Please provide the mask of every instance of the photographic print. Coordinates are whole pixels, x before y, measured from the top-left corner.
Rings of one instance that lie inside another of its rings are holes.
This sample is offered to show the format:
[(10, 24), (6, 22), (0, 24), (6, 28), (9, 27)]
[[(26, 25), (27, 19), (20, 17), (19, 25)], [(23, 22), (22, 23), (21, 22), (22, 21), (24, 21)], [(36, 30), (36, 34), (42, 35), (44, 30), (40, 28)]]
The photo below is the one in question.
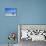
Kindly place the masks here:
[(16, 10), (18, 9), (14, 8), (5, 8), (5, 16), (16, 16)]

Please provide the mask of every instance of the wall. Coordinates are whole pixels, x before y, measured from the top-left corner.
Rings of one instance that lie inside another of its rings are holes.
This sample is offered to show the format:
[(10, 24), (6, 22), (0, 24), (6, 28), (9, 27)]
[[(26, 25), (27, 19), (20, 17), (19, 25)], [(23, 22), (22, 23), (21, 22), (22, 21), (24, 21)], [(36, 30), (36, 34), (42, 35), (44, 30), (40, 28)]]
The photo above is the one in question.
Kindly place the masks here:
[[(7, 44), (8, 42), (8, 34), (11, 32), (16, 32), (16, 35), (18, 31), (17, 30), (17, 25), (18, 21), (17, 20), (17, 16), (15, 17), (6, 17), (5, 14), (5, 10), (4, 9), (8, 7), (15, 7), (16, 8), (15, 4), (16, 5), (15, 1), (16, 2), (15, 0), (14, 1), (12, 0), (1, 0), (0, 3), (0, 44)], [(17, 41), (18, 43), (17, 38), (15, 42), (17, 43)]]
[[(8, 41), (7, 37), (10, 31), (11, 33), (11, 31), (14, 32), (12, 31), (17, 32), (18, 32), (17, 29), (17, 24), (46, 24), (46, 0), (0, 0), (0, 44), (3, 43), (8, 43)], [(7, 7), (13, 7), (17, 8), (17, 16), (15, 17), (8, 17), (4, 16), (4, 8), (6, 8)], [(16, 42), (17, 42), (17, 41), (16, 40)]]

